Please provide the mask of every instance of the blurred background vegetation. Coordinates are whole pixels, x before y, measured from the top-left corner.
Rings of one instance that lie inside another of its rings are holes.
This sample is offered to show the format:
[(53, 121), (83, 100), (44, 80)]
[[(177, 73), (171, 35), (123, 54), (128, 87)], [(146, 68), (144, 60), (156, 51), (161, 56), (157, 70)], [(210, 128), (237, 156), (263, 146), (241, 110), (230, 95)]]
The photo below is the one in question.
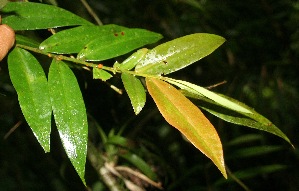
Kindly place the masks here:
[[(295, 150), (283, 140), (270, 134), (224, 122), (208, 114), (207, 115), (219, 133), (223, 143), (225, 160), (229, 170), (233, 174), (226, 181), (209, 159), (184, 140), (182, 136), (165, 122), (149, 97), (145, 108), (138, 116), (134, 115), (130, 102), (126, 95), (120, 95), (111, 90), (108, 85), (91, 79), (91, 75), (85, 71), (74, 70), (79, 80), (88, 112), (93, 118), (90, 123), (90, 139), (101, 147), (101, 139), (94, 129), (96, 121), (107, 134), (114, 128), (116, 132), (123, 128), (122, 136), (133, 141), (135, 151), (154, 168), (165, 190), (271, 190), (283, 190), (294, 191), (299, 189), (299, 155), (298, 151), (299, 115), (299, 0), (250, 0), (246, 1), (216, 0), (122, 0), (115, 1), (102, 0), (89, 0), (88, 2), (105, 25), (111, 23), (130, 27), (143, 28), (163, 34), (164, 38), (161, 42), (167, 41), (188, 34), (200, 32), (217, 34), (226, 38), (227, 42), (212, 54), (195, 64), (174, 74), (174, 78), (183, 79), (202, 86), (209, 86), (226, 80), (224, 85), (217, 86), (212, 90), (228, 95), (245, 103), (269, 119), (288, 136), (296, 148)], [(52, 132), (51, 153), (44, 154), (24, 120), (18, 104), (16, 93), (11, 84), (8, 74), (6, 60), (1, 62), (0, 79), (0, 186), (1, 190), (62, 190), (85, 190), (64, 152), (54, 126)], [(79, 0), (48, 0), (47, 3), (54, 3), (94, 22)], [(87, 163), (86, 179), (90, 190), (100, 191), (105, 189), (89, 163)], [(121, 88), (120, 79), (116, 78), (108, 82)], [(18, 128), (7, 136), (16, 123)], [(112, 65), (115, 60), (110, 60), (103, 64)], [(155, 188), (145, 185), (146, 190), (156, 190)], [(123, 161), (119, 161), (124, 165), (130, 165)], [(43, 31), (39, 31), (38, 35), (42, 35)]]

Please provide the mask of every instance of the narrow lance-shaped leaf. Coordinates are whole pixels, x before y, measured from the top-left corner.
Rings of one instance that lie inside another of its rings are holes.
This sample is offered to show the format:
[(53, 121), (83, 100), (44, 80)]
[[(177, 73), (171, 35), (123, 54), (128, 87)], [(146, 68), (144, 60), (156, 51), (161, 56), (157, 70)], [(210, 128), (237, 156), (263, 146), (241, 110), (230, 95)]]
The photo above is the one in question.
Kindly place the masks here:
[(218, 95), (233, 102), (245, 108), (251, 112), (252, 113), (239, 113), (235, 111), (229, 110), (221, 105), (212, 101), (201, 96), (196, 95), (186, 91), (187, 92), (183, 92), (185, 95), (191, 98), (197, 99), (196, 104), (207, 111), (225, 121), (232, 123), (249, 127), (268, 132), (273, 134), (282, 138), (293, 146), (292, 144), (286, 135), (277, 127), (270, 121), (269, 120), (258, 113), (252, 108), (232, 98), (228, 97), (224, 95)]
[(70, 160), (74, 167), (84, 184), (85, 184), (84, 173), (85, 175), (85, 167), (87, 148), (87, 136), (88, 132), (86, 111), (84, 103), (80, 89), (75, 76), (69, 67), (62, 61), (58, 61), (54, 59), (50, 66), (49, 75), (49, 87), (54, 117), (63, 146)]
[(15, 30), (28, 30), (43, 29), (60, 27), (64, 26), (85, 25), (93, 25), (93, 24), (82, 18), (68, 11), (58, 7), (39, 3), (25, 2), (10, 2), (5, 5), (1, 11), (2, 12), (8, 15), (2, 19), (3, 24), (7, 24)]
[(61, 31), (51, 36), (41, 43), (39, 47), (42, 50), (46, 52), (51, 52), (55, 53), (66, 54), (77, 53), (84, 48), (84, 46), (96, 38), (115, 33), (120, 32), (126, 28), (121, 26), (110, 24), (111, 25), (95, 26), (89, 25), (81, 26)]
[(144, 59), (136, 66), (135, 71), (139, 73), (155, 75), (168, 74), (174, 72), (183, 68), (197, 61), (210, 54), (222, 44), (226, 41), (224, 38), (216, 35), (203, 33), (198, 33), (189, 35), (179, 38), (173, 40), (162, 44), (156, 47), (149, 51)]
[(108, 59), (116, 57), (127, 53), (133, 50), (141, 47), (148, 44), (154, 43), (161, 39), (162, 35), (147, 30), (141, 29), (125, 29), (120, 32), (116, 33), (111, 33), (108, 35), (101, 36), (92, 41), (85, 46), (79, 53), (77, 57), (80, 59), (86, 60), (99, 61)]
[(46, 153), (50, 151), (50, 140), (51, 122), (51, 118), (52, 110), (47, 81), (45, 74), (41, 66), (34, 56), (25, 50), (19, 48), (15, 48), (8, 56), (8, 64), (10, 77), (13, 84), (17, 92), (20, 106), (23, 114), (26, 120), (33, 132), (36, 138)]
[(167, 122), (179, 130), (194, 146), (211, 159), (221, 172), (226, 179), (227, 177), (224, 162), (222, 145), (219, 137), (214, 127), (198, 108), (179, 91), (169, 84), (158, 79), (150, 78), (146, 78), (146, 84), (149, 92), (151, 96), (154, 100), (160, 112), (163, 116)]
[(197, 85), (193, 84), (192, 83), (180, 80), (176, 80), (171, 78), (165, 78), (166, 81), (179, 87), (189, 92), (200, 96), (204, 96), (208, 98), (225, 107), (238, 112), (249, 113), (251, 113), (251, 111), (237, 103), (231, 101), (215, 93)]
[(136, 115), (140, 113), (140, 112), (144, 106), (146, 101), (146, 95), (145, 90), (140, 80), (134, 76), (130, 74), (124, 73), (123, 72), (121, 76), (126, 92), (127, 92), (132, 104), (134, 111)]

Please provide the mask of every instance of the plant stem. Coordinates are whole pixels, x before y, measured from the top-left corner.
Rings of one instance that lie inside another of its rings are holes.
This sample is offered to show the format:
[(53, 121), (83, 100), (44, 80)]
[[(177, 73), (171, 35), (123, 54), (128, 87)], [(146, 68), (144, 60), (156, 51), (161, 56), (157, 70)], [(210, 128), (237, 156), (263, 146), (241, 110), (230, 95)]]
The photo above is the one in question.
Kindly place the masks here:
[(86, 0), (81, 0), (81, 2), (89, 13), (94, 19), (98, 25), (103, 25), (102, 21), (100, 19), (94, 11), (87, 2)]
[(16, 46), (33, 52), (45, 55), (49, 57), (52, 57), (58, 60), (64, 60), (80, 64), (91, 67), (99, 67), (97, 66), (99, 65), (95, 64), (88, 62), (66, 56), (54, 54), (46, 52), (43, 51), (37, 48), (30, 47), (25, 45), (17, 44), (16, 45)]
[(63, 60), (83, 65), (89, 67), (95, 68), (99, 68), (104, 70), (109, 71), (115, 74), (116, 73), (127, 73), (136, 76), (144, 77), (148, 77), (155, 78), (164, 79), (165, 77), (154, 75), (143, 74), (137, 73), (134, 71), (125, 70), (121, 70), (116, 68), (104, 66), (101, 64), (96, 64), (89, 62), (88, 62), (74, 58), (67, 56), (61, 55), (45, 52), (37, 48), (35, 48), (28, 46), (20, 44), (16, 44), (16, 46), (39, 54), (45, 55), (51, 58), (54, 58), (58, 60)]

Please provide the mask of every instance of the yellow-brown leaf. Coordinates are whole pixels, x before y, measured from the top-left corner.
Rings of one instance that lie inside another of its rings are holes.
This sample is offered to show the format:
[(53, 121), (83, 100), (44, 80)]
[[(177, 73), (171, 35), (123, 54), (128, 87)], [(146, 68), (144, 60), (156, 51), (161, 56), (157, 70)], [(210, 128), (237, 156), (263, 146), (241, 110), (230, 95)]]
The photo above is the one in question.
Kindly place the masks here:
[(165, 119), (168, 123), (176, 128), (198, 149), (209, 158), (211, 159), (221, 172), (226, 179), (227, 177), (224, 162), (222, 145), (219, 137), (214, 127), (210, 122), (198, 108), (179, 91), (175, 88), (169, 84), (161, 80), (153, 78), (146, 78), (146, 82), (147, 88), (150, 94), (157, 106), (160, 112)]

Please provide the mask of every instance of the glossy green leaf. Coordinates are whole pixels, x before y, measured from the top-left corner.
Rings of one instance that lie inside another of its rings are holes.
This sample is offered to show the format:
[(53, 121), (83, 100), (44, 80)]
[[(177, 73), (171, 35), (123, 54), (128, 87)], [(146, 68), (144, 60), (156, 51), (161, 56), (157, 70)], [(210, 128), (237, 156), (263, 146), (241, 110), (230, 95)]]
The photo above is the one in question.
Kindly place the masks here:
[(135, 71), (139, 73), (150, 74), (155, 75), (168, 74), (174, 72), (183, 68), (197, 61), (210, 54), (222, 44), (226, 41), (224, 38), (216, 35), (203, 33), (197, 33), (178, 38), (160, 45), (149, 51), (144, 59), (136, 66)]
[(104, 81), (105, 81), (111, 78), (113, 76), (108, 72), (99, 68), (93, 68), (93, 79), (100, 79)]
[(166, 78), (165, 80), (170, 83), (175, 85), (191, 93), (196, 94), (200, 96), (204, 96), (225, 107), (238, 112), (247, 113), (252, 113), (251, 111), (241, 105), (231, 101), (217, 94), (202, 87), (196, 85), (189, 82), (184, 81), (180, 80), (176, 80), (171, 78)]
[(110, 24), (112, 25), (94, 26), (89, 25), (81, 26), (61, 31), (51, 36), (41, 43), (39, 48), (45, 51), (46, 52), (50, 52), (62, 54), (66, 54), (77, 53), (84, 48), (84, 46), (96, 38), (115, 33), (120, 32), (126, 28), (121, 26)]
[(190, 94), (190, 92), (185, 92), (184, 94), (188, 96), (193, 98), (198, 99), (197, 104), (203, 109), (204, 109), (214, 115), (225, 121), (232, 123), (249, 127), (268, 132), (278, 136), (282, 138), (293, 146), (292, 144), (286, 135), (277, 127), (270, 121), (269, 120), (258, 113), (253, 109), (242, 103), (232, 98), (222, 95), (218, 94), (218, 95), (235, 103), (245, 108), (251, 112), (252, 113), (239, 113), (225, 108), (219, 104), (211, 101), (212, 100), (205, 99), (204, 97), (193, 94)]
[(163, 116), (167, 122), (176, 128), (198, 149), (204, 154), (211, 159), (221, 172), (225, 178), (227, 177), (224, 162), (222, 145), (217, 133), (214, 127), (198, 108), (179, 91), (169, 84), (165, 82), (158, 79), (150, 78), (146, 78), (146, 84), (149, 92), (151, 96), (154, 100), (160, 112)]
[(7, 24), (15, 30), (28, 30), (43, 29), (60, 27), (64, 26), (85, 25), (93, 25), (93, 24), (82, 18), (68, 11), (58, 7), (39, 3), (23, 2), (11, 2), (6, 4), (6, 6), (0, 11), (8, 15), (2, 19), (3, 24)]
[(50, 97), (51, 97), (53, 112), (58, 131), (64, 148), (70, 160), (81, 179), (85, 183), (84, 177), (87, 148), (87, 136), (88, 132), (86, 111), (84, 103), (80, 89), (75, 76), (69, 67), (62, 61), (58, 61), (54, 59), (50, 66), (48, 79), (49, 83)]
[(51, 118), (52, 110), (47, 81), (45, 74), (41, 66), (34, 56), (25, 50), (19, 48), (15, 48), (8, 56), (8, 64), (10, 77), (13, 84), (17, 92), (20, 106), (23, 114), (26, 120), (33, 132), (36, 138), (46, 153), (50, 151), (50, 142), (51, 122)]
[(140, 113), (144, 106), (146, 101), (146, 95), (145, 90), (140, 80), (134, 76), (130, 74), (124, 73), (123, 72), (121, 76), (126, 92), (127, 92), (132, 104), (134, 111), (136, 115)]
[(39, 46), (39, 42), (38, 42), (33, 39), (22, 35), (16, 34), (16, 43), (19, 44), (29, 46), (34, 48), (38, 48)]
[(79, 53), (78, 56), (79, 59), (97, 61), (105, 60), (119, 56), (127, 53), (133, 50), (141, 47), (148, 44), (155, 43), (163, 37), (159, 34), (147, 30), (141, 29), (125, 29), (120, 32), (116, 33), (112, 33), (108, 35), (101, 36), (87, 44)]
[(134, 53), (120, 64), (117, 62), (115, 63), (113, 67), (118, 69), (125, 70), (130, 70), (136, 66), (137, 64), (138, 63), (143, 59), (148, 51), (149, 50), (145, 48), (141, 48), (143, 49), (140, 49)]

